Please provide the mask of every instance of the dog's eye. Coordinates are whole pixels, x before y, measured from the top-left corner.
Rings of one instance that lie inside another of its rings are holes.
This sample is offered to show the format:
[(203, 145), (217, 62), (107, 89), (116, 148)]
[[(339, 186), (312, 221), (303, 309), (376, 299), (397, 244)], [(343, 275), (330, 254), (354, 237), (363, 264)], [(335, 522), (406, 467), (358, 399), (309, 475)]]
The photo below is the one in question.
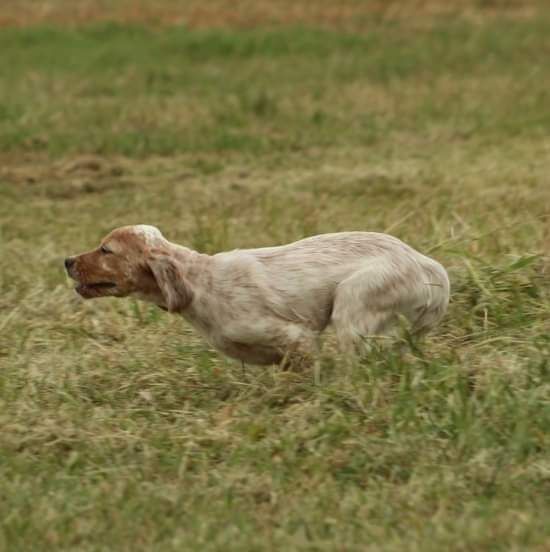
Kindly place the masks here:
[(100, 251), (104, 254), (111, 254), (114, 252), (112, 251), (104, 245), (103, 244), (100, 248)]

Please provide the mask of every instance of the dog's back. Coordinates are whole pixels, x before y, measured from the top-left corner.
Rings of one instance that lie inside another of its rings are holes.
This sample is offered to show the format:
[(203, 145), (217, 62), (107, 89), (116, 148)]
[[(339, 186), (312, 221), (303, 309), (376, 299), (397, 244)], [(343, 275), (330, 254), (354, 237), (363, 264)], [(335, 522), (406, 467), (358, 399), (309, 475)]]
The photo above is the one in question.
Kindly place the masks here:
[(445, 312), (449, 294), (449, 283), (446, 272), (441, 265), (434, 260), (421, 254), (397, 238), (386, 234), (370, 232), (344, 232), (312, 236), (284, 246), (240, 250), (224, 253), (214, 256), (242, 266), (248, 263), (252, 272), (251, 279), (264, 290), (265, 298), (269, 297), (272, 307), (286, 318), (306, 323), (314, 330), (321, 331), (332, 321), (336, 299), (340, 296), (338, 310), (388, 310), (395, 314), (401, 314), (424, 330), (434, 325)]

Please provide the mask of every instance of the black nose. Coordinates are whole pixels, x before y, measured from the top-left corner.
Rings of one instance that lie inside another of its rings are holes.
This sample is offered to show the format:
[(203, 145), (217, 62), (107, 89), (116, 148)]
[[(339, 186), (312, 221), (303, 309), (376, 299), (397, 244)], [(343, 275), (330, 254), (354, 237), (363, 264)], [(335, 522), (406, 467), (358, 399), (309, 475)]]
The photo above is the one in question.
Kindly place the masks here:
[(72, 266), (74, 264), (75, 260), (74, 258), (69, 257), (64, 260), (64, 264), (66, 269), (69, 270)]

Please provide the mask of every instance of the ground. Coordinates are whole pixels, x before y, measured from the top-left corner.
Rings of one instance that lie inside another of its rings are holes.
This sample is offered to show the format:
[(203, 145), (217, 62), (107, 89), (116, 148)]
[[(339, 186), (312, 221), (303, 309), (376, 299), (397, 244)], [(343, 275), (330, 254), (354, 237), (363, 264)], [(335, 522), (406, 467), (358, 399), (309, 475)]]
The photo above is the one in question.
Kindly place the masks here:
[[(535, 2), (464, 1), (451, 12), (444, 2), (358, 2), (289, 2), (189, 3), (181, 10), (176, 2), (69, 2), (6, 0), (0, 8), (0, 449), (0, 550), (550, 550), (550, 72), (550, 10)], [(181, 320), (139, 302), (111, 299), (83, 302), (63, 273), (62, 258), (92, 248), (112, 227), (135, 223), (157, 224), (169, 239), (206, 252), (283, 243), (315, 233), (343, 230), (389, 231), (447, 266), (453, 287), (451, 306), (442, 326), (424, 342), (377, 351), (350, 367), (342, 362), (327, 336), (319, 383), (310, 372), (293, 373), (274, 368), (241, 367), (214, 352)]]

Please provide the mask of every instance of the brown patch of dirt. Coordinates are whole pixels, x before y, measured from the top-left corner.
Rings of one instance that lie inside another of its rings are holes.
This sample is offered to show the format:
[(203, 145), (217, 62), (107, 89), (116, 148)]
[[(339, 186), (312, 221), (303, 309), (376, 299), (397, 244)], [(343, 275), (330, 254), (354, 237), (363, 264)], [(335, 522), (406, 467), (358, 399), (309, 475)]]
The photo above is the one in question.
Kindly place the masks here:
[(0, 170), (0, 178), (6, 182), (15, 184), (26, 183), (38, 183), (44, 180), (88, 177), (97, 179), (122, 176), (125, 172), (122, 162), (91, 155), (78, 156), (52, 163), (47, 158), (41, 159), (39, 155), (29, 155), (10, 158), (2, 156), (2, 166)]
[(133, 183), (132, 177), (127, 177), (127, 162), (88, 155), (75, 157), (52, 163), (50, 160), (29, 156), (19, 159), (11, 159), (9, 163), (4, 160), (0, 169), (0, 181), (17, 186), (19, 190), (31, 188), (50, 197), (64, 199), (83, 194), (98, 193), (115, 188), (125, 187)]
[(183, 24), (191, 28), (251, 28), (261, 26), (306, 24), (333, 28), (360, 29), (367, 18), (406, 20), (414, 25), (420, 19), (457, 14), (476, 20), (499, 15), (515, 17), (530, 17), (536, 14), (543, 5), (537, 0), (460, 0), (456, 3), (445, 0), (373, 0), (369, 1), (355, 0), (317, 0), (313, 3), (309, 0), (208, 0), (188, 0), (184, 3), (177, 0), (156, 1), (152, 0), (61, 0), (3, 0), (0, 6), (0, 26), (24, 26), (50, 24), (68, 26), (78, 26), (104, 21), (161, 26)]

